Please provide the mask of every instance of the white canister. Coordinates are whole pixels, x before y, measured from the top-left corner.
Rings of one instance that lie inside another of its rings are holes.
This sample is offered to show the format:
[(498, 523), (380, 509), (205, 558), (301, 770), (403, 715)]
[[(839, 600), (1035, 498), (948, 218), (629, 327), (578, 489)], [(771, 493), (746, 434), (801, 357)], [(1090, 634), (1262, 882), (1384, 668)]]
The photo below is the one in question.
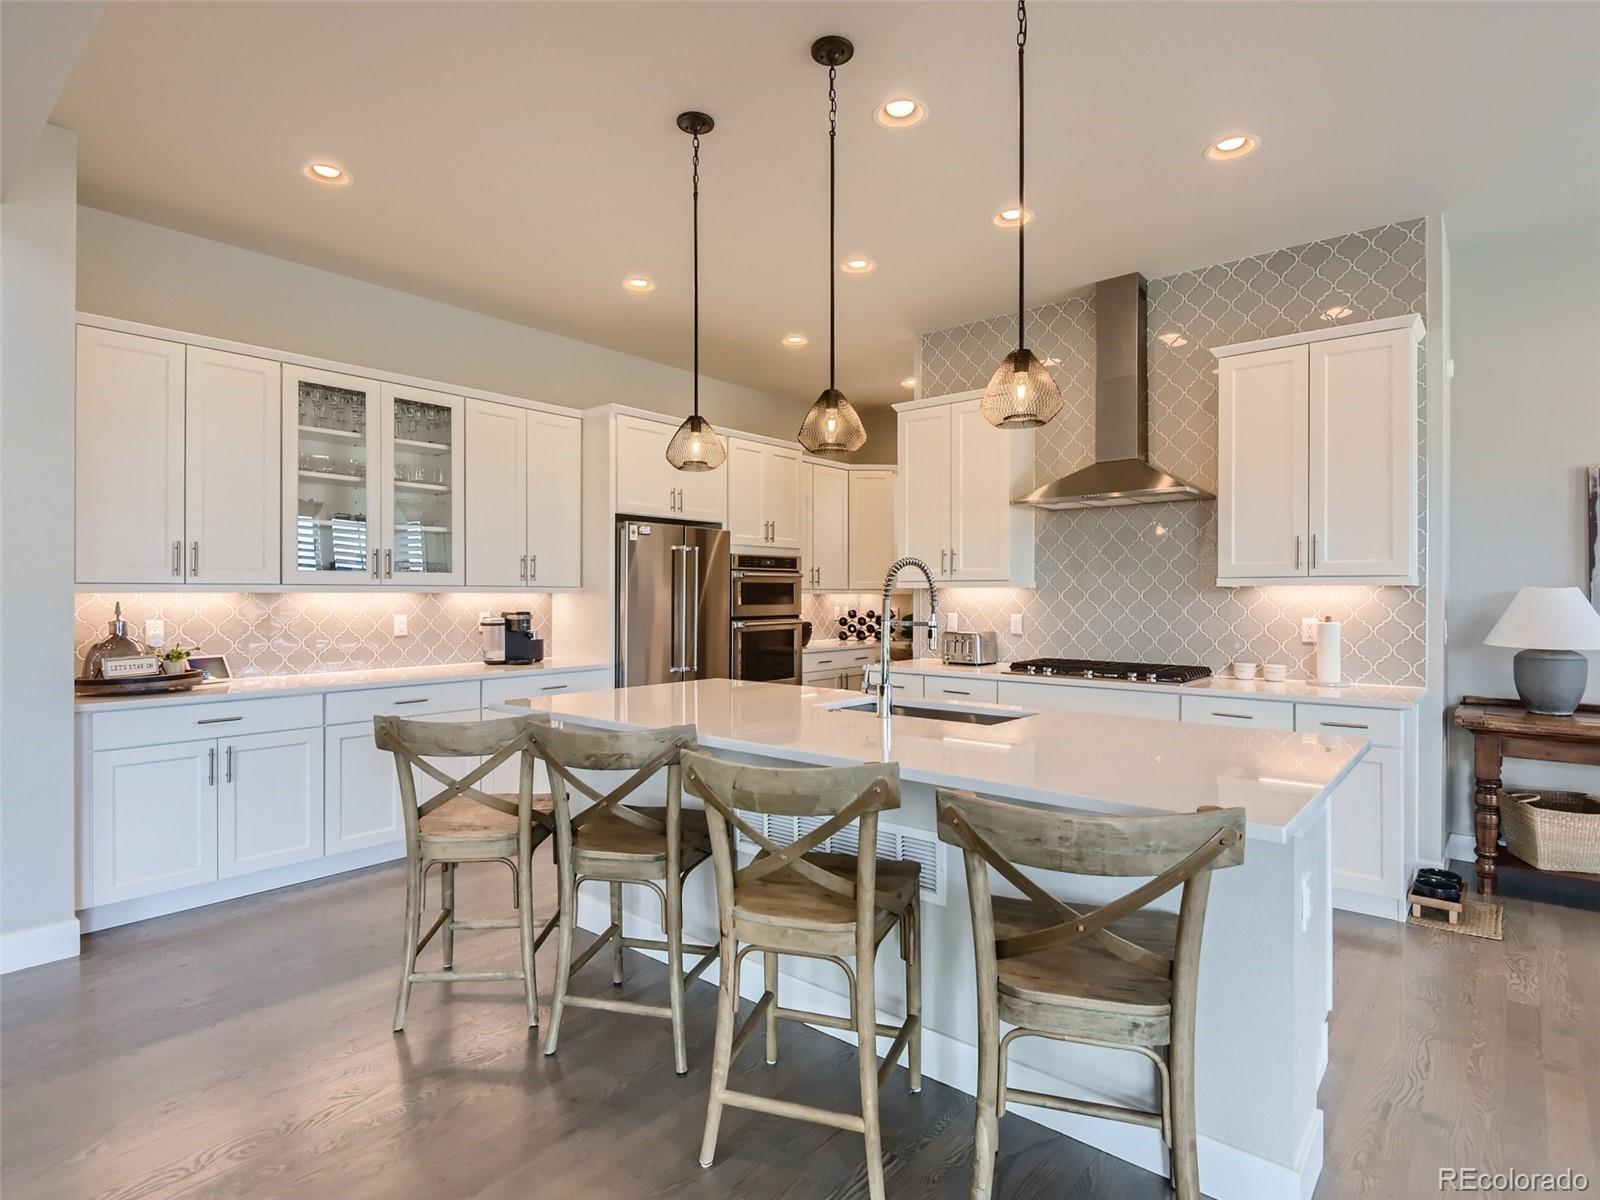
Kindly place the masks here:
[(1329, 686), (1341, 686), (1341, 623), (1326, 618), (1317, 625), (1318, 636), (1315, 669), (1315, 679), (1318, 684)]

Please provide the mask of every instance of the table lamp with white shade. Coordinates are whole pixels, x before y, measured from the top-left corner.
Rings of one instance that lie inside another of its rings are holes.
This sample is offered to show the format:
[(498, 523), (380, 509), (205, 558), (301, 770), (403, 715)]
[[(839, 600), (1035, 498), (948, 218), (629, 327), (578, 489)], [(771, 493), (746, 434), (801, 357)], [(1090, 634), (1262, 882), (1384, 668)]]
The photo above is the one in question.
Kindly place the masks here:
[(1516, 648), (1513, 671), (1517, 693), (1529, 712), (1550, 715), (1572, 715), (1581, 701), (1586, 685), (1588, 663), (1583, 650), (1600, 650), (1600, 613), (1577, 587), (1528, 587), (1521, 589), (1485, 639), (1487, 645)]

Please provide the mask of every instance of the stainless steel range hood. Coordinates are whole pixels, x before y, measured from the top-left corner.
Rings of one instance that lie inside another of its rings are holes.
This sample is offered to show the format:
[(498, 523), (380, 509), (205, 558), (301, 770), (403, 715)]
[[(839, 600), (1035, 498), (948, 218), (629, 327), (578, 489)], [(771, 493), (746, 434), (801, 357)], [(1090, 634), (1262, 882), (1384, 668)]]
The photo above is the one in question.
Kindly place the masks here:
[(1074, 509), (1214, 499), (1213, 495), (1151, 466), (1148, 460), (1148, 413), (1146, 281), (1136, 272), (1096, 284), (1096, 379), (1095, 436), (1096, 458), (1094, 464), (1049, 483), (1015, 502), (1047, 510)]

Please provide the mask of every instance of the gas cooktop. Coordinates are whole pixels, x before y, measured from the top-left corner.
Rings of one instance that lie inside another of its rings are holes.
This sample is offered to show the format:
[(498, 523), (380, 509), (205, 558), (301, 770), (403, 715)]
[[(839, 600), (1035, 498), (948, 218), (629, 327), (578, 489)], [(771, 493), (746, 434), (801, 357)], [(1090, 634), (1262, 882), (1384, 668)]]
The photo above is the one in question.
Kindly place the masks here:
[(1017, 660), (1009, 665), (1010, 672), (1043, 676), (1182, 684), (1209, 677), (1212, 673), (1210, 668), (1202, 666), (1136, 663), (1086, 659), (1051, 658)]

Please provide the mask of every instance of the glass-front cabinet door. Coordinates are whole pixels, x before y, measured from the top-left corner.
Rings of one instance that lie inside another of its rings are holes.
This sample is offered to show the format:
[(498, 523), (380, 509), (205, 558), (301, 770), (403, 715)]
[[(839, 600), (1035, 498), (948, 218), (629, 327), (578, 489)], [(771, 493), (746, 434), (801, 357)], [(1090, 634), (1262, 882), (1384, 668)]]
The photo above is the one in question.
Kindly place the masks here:
[(383, 479), (379, 413), (381, 405), (380, 384), (367, 379), (286, 364), (283, 369), (283, 494), (284, 522), (282, 583), (349, 587), (376, 586), (381, 582), (381, 538), (376, 503)]
[(463, 474), (464, 450), (463, 424), (464, 402), (461, 397), (385, 383), (382, 388), (383, 463), (382, 509), (382, 580), (390, 586), (459, 585), (464, 581), (462, 528), (464, 523)]

